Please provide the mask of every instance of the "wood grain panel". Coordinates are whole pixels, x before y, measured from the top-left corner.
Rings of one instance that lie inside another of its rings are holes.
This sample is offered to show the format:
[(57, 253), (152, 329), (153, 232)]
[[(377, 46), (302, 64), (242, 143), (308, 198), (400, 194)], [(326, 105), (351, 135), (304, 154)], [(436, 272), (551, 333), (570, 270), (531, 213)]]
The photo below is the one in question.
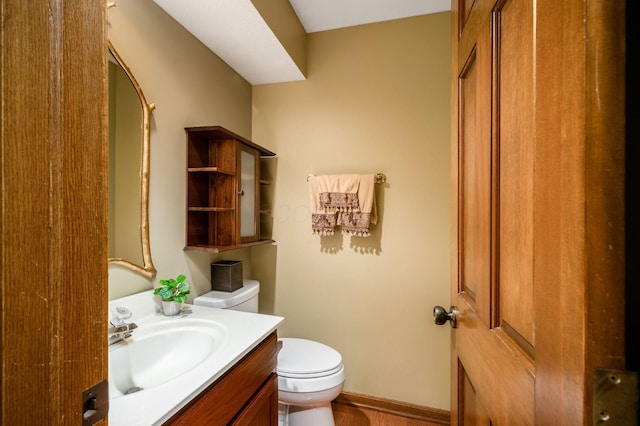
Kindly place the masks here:
[(540, 0), (536, 4), (536, 98), (546, 100), (536, 108), (536, 166), (535, 201), (546, 214), (536, 215), (535, 224), (541, 235), (536, 239), (534, 273), (536, 316), (536, 359), (538, 364), (536, 385), (537, 417), (541, 424), (592, 423), (592, 375), (595, 367), (624, 368), (624, 202), (624, 90), (621, 78), (624, 74), (625, 2)]
[(468, 60), (460, 78), (460, 89), (461, 139), (459, 143), (461, 186), (459, 193), (461, 266), (460, 288), (473, 298), (484, 322), (489, 326), (491, 317), (490, 302), (491, 265), (492, 259), (492, 189), (491, 104), (490, 89), (491, 73), (490, 27), (486, 25), (483, 34), (484, 44), (478, 44), (472, 55)]
[(531, 358), (498, 329), (488, 331), (474, 311), (473, 305), (467, 302), (463, 297), (458, 297), (458, 308), (460, 312), (459, 322), (463, 323), (456, 331), (457, 346), (460, 360), (477, 394), (483, 396), (479, 402), (487, 413), (491, 413), (491, 419), (495, 424), (514, 425), (533, 425), (534, 385), (534, 368)]
[[(459, 35), (451, 42), (457, 44), (454, 49), (457, 54), (452, 57), (456, 65), (455, 69), (458, 77), (460, 69), (470, 56), (472, 51), (476, 48), (476, 41), (479, 34), (489, 18), (494, 6), (495, 0), (473, 0), (469, 14), (465, 20), (464, 28), (459, 29)], [(457, 25), (451, 28), (458, 34)], [(457, 16), (456, 10), (452, 9), (453, 17)], [(452, 0), (452, 4), (458, 2), (458, 0)], [(464, 37), (461, 36), (464, 29)]]
[[(2, 1), (2, 12), (15, 17), (2, 23), (2, 102), (2, 210), (2, 321), (2, 398), (0, 423), (5, 424), (46, 424), (53, 405), (51, 399), (35, 389), (34, 396), (40, 395), (41, 403), (38, 407), (25, 409), (23, 401), (11, 395), (26, 395), (34, 383), (41, 383), (47, 387), (51, 386), (54, 373), (49, 365), (54, 352), (52, 336), (54, 327), (49, 306), (60, 302), (50, 298), (51, 287), (49, 267), (53, 260), (49, 242), (49, 211), (51, 207), (48, 190), (52, 183), (48, 170), (51, 152), (49, 138), (49, 114), (55, 114), (48, 102), (49, 79), (53, 67), (47, 59), (30, 63), (34, 51), (44, 58), (49, 58), (49, 36), (45, 33), (35, 33), (33, 37), (27, 37), (23, 29), (33, 27), (47, 28), (47, 4), (40, 2), (33, 3)], [(19, 283), (20, 291), (10, 289)], [(27, 374), (32, 381), (22, 380)], [(35, 165), (31, 158), (40, 158)], [(59, 395), (60, 390), (54, 389), (54, 395)], [(11, 299), (11, 308), (5, 303)], [(43, 329), (45, 333), (33, 333)], [(36, 260), (41, 266), (35, 267)]]
[[(486, 43), (488, 26), (493, 50), (493, 80), (489, 83), (478, 77), (473, 84), (493, 86), (488, 95), (492, 102), (491, 118), (495, 168), (501, 167), (493, 176), (501, 192), (491, 200), (500, 211), (491, 215), (498, 240), (494, 247), (491, 313), (495, 315), (487, 326), (479, 298), (460, 292), (460, 259), (466, 247), (452, 249), (452, 302), (459, 307), (458, 328), (452, 330), (452, 424), (473, 423), (481, 410), (493, 424), (591, 424), (593, 413), (592, 375), (595, 367), (624, 368), (625, 243), (624, 238), (624, 147), (625, 2), (573, 0), (561, 1), (476, 0), (459, 32), (461, 3), (456, 0), (452, 1), (452, 98), (459, 99), (461, 70), (468, 68), (468, 58)], [(465, 186), (462, 138), (482, 137), (475, 122), (466, 130), (464, 105), (453, 103), (452, 136), (453, 194)], [(452, 242), (464, 244), (465, 222), (454, 216)], [(454, 197), (454, 214), (462, 214), (467, 197)]]
[(499, 151), (499, 225), (498, 234), (499, 248), (498, 289), (500, 308), (499, 320), (506, 323), (534, 347), (533, 308), (533, 225), (534, 145), (535, 141), (533, 103), (534, 96), (533, 77), (533, 35), (532, 2), (507, 0), (496, 14), (496, 23), (494, 30), (497, 51), (495, 72), (496, 86), (498, 92), (496, 110)]
[(3, 188), (1, 198), (2, 311), (0, 320), (2, 340), (1, 424), (80, 424), (82, 420), (82, 391), (107, 378), (106, 321), (107, 299), (107, 118), (106, 2), (94, 0), (79, 2), (2, 0), (2, 102), (1, 163)]
[(231, 426), (260, 426), (277, 425), (278, 421), (278, 378), (277, 374), (273, 373), (264, 384), (250, 402), (242, 411), (239, 416), (231, 422)]
[(478, 397), (468, 375), (465, 374), (463, 368), (460, 375), (463, 378), (462, 383), (459, 385), (462, 390), (462, 409), (460, 410), (463, 414), (463, 425), (468, 426), (488, 426), (492, 424)]

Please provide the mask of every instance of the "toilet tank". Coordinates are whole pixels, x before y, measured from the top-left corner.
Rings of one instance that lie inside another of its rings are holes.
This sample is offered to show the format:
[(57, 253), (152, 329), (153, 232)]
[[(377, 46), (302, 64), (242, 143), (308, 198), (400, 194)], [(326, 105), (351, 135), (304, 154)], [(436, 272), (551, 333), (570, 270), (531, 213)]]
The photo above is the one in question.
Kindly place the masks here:
[(243, 280), (243, 287), (232, 292), (218, 291), (212, 291), (195, 298), (192, 304), (203, 306), (257, 313), (258, 309), (259, 282), (254, 280)]

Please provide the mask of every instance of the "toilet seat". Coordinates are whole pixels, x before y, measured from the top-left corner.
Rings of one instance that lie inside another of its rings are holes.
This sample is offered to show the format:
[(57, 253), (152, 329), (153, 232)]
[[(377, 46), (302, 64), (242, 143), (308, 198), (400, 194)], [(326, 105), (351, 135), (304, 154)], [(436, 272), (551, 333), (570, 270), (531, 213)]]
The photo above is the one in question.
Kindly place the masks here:
[(328, 346), (321, 343), (309, 340), (296, 338), (281, 338), (282, 347), (278, 355), (277, 373), (284, 377), (299, 378), (303, 379), (308, 378), (324, 377), (338, 372), (342, 367), (342, 359), (340, 353)]
[(278, 375), (279, 390), (289, 392), (319, 392), (342, 385), (345, 378), (341, 355), (334, 349), (321, 343), (305, 339), (291, 338), (281, 338), (282, 347), (278, 355), (278, 363), (276, 371)]

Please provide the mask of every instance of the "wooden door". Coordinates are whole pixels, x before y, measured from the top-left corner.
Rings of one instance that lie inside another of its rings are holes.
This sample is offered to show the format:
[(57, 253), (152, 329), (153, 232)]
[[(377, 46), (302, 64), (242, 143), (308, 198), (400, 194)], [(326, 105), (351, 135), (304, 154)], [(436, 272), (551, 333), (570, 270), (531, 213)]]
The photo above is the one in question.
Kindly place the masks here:
[[(0, 76), (1, 107), (0, 146), (0, 258), (0, 298), (2, 305), (0, 316), (0, 425), (83, 425), (85, 390), (107, 378), (107, 160), (106, 83), (107, 79), (106, 2), (102, 0), (73, 1), (67, 0), (0, 0), (1, 21)], [(104, 414), (108, 398), (106, 390), (99, 398), (100, 411)]]
[(457, 328), (452, 329), (452, 424), (545, 425), (590, 425), (592, 414), (592, 374), (596, 367), (624, 369), (624, 2), (569, 0), (452, 0), (452, 171), (453, 208), (451, 301), (457, 308)]

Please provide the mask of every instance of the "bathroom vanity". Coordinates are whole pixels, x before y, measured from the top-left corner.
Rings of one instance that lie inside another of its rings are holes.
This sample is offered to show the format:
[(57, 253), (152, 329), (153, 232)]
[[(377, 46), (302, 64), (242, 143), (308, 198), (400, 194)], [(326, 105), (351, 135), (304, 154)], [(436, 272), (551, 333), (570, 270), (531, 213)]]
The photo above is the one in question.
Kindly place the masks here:
[[(134, 426), (170, 424), (175, 425), (207, 424), (260, 425), (277, 424), (277, 377), (275, 373), (279, 343), (275, 332), (282, 321), (282, 317), (184, 304), (181, 316), (167, 317), (158, 312), (152, 290), (110, 301), (109, 308), (127, 307), (134, 315), (126, 321), (137, 323), (137, 327), (130, 338), (109, 346), (109, 378), (110, 396), (109, 425)], [(179, 374), (171, 375), (175, 369), (181, 370)]]
[(274, 372), (276, 368), (278, 345), (276, 334), (272, 333), (253, 350), (233, 367), (222, 377), (214, 383), (164, 424), (179, 425), (210, 424), (251, 425), (277, 425), (278, 417), (278, 390), (277, 376)]

